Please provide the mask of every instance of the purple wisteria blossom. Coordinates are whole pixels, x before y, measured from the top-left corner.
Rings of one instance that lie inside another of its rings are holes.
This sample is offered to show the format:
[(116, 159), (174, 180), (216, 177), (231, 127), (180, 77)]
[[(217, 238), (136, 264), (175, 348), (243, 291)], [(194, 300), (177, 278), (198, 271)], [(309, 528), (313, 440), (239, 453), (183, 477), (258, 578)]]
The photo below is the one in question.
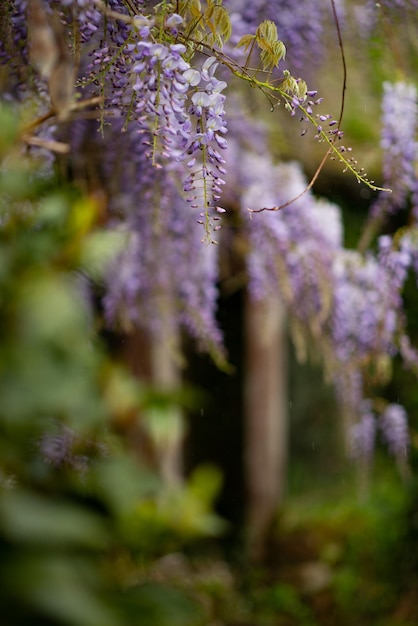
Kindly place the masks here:
[(418, 8), (418, 0), (384, 0), (377, 2), (374, 0), (367, 0), (352, 7), (355, 20), (355, 32), (365, 39), (369, 40), (378, 25), (382, 23), (382, 19), (387, 21), (392, 20), (396, 20), (401, 16), (404, 21), (409, 11), (411, 17), (415, 19), (415, 13)]
[[(412, 259), (410, 246), (405, 241), (396, 248), (391, 237), (382, 235), (378, 240), (379, 247), (377, 257), (368, 254), (364, 257), (353, 251), (342, 252), (336, 257), (334, 269), (336, 275), (333, 312), (331, 326), (333, 350), (337, 358), (336, 390), (351, 419), (360, 414), (351, 434), (353, 455), (370, 458), (369, 450), (376, 426), (369, 404), (363, 400), (364, 377), (367, 372), (367, 363), (377, 367), (377, 375), (385, 383), (388, 358), (400, 353), (406, 366), (415, 369), (417, 365), (417, 354), (406, 333), (402, 299), (402, 292)], [(405, 410), (397, 404), (399, 414), (404, 415), (406, 428)], [(378, 425), (387, 424), (382, 417)], [(393, 453), (387, 435), (385, 439)]]
[(332, 257), (341, 244), (342, 231), (339, 211), (335, 206), (324, 201), (318, 201), (308, 192), (286, 210), (275, 212), (250, 213), (248, 209), (258, 209), (262, 207), (273, 207), (297, 196), (305, 188), (306, 182), (297, 163), (273, 165), (269, 157), (249, 152), (240, 153), (241, 205), (243, 211), (246, 235), (250, 246), (247, 261), (250, 293), (258, 299), (278, 290), (294, 315), (317, 330), (326, 321), (332, 299)]
[[(187, 94), (191, 86), (200, 81), (199, 73), (191, 69), (189, 64), (184, 61), (182, 55), (187, 49), (181, 44), (172, 44), (168, 46), (150, 41), (141, 40), (127, 49), (136, 61), (132, 69), (133, 91), (136, 96), (135, 105), (135, 117), (141, 130), (151, 132), (154, 138), (150, 146), (150, 156), (154, 161), (158, 160), (160, 155), (163, 159), (167, 159), (178, 156), (184, 143), (189, 140), (191, 123), (186, 107)], [(142, 97), (144, 93), (148, 94), (147, 98)]]
[(92, 458), (96, 456), (104, 456), (108, 453), (105, 445), (85, 438), (67, 426), (57, 425), (54, 432), (46, 432), (40, 439), (38, 443), (39, 450), (42, 457), (46, 463), (56, 468), (63, 468), (67, 467), (77, 471), (81, 474), (85, 474), (89, 468)]
[(350, 452), (352, 457), (357, 460), (360, 459), (366, 459), (369, 463), (374, 453), (376, 434), (376, 420), (371, 408), (370, 401), (363, 401), (361, 407), (361, 417), (359, 421), (352, 426), (350, 434)]
[(27, 13), (28, 0), (15, 0), (12, 2), (5, 2), (1, 3), (0, 14), (0, 63), (9, 62), (16, 63), (18, 60), (27, 59)]
[(128, 329), (133, 326), (139, 327), (157, 336), (161, 334), (163, 325), (169, 322), (173, 338), (184, 328), (197, 342), (199, 347), (220, 358), (223, 353), (221, 332), (216, 321), (216, 309), (218, 295), (217, 284), (218, 269), (217, 264), (217, 246), (202, 245), (200, 227), (186, 209), (181, 199), (166, 181), (171, 194), (167, 194), (166, 200), (159, 198), (165, 206), (158, 225), (154, 222), (152, 213), (155, 206), (151, 205), (148, 216), (143, 210), (140, 217), (132, 216), (127, 223), (132, 225), (125, 250), (117, 257), (108, 274), (107, 294), (104, 300), (106, 316), (110, 324)]
[(247, 210), (274, 207), (299, 196), (307, 185), (298, 164), (273, 164), (263, 148), (263, 135), (257, 132), (258, 144), (251, 146), (244, 134), (239, 138), (232, 123), (229, 153), (230, 158), (228, 180), (233, 180), (234, 188), (240, 190), (239, 197), (230, 200), (240, 203), (248, 246), (246, 258), (250, 294), (257, 299), (269, 298), (270, 294), (279, 292), (292, 319), (298, 322), (296, 329), (319, 339), (329, 379), (333, 382), (337, 396), (347, 418), (347, 424), (355, 424), (352, 435), (351, 453), (356, 457), (370, 457), (374, 446), (376, 423), (369, 401), (364, 398), (369, 364), (376, 364), (379, 376), (385, 376), (385, 365), (390, 357), (411, 348), (404, 327), (402, 292), (413, 258), (413, 247), (408, 237), (398, 239), (397, 244), (388, 236), (380, 236), (377, 255), (342, 248), (342, 222), (338, 207), (317, 199), (308, 191), (289, 206), (279, 211), (252, 212)]
[[(63, 38), (62, 57), (76, 49), (81, 61), (69, 90), (68, 117), (64, 120), (52, 115), (40, 123), (39, 138), (64, 140), (69, 146), (68, 166), (74, 180), (84, 184), (88, 194), (99, 190), (105, 198), (105, 227), (121, 231), (125, 244), (108, 268), (103, 303), (107, 324), (125, 329), (142, 328), (152, 336), (178, 337), (184, 330), (219, 360), (223, 358), (222, 337), (216, 319), (219, 246), (201, 244), (203, 240), (224, 243), (219, 231), (224, 204), (236, 209), (250, 295), (259, 300), (279, 293), (300, 336), (321, 347), (327, 372), (353, 423), (353, 456), (371, 456), (377, 422), (392, 452), (398, 455), (406, 448), (404, 409), (390, 405), (380, 419), (375, 417), (364, 395), (368, 370), (400, 353), (408, 365), (418, 369), (418, 356), (407, 335), (401, 294), (410, 269), (418, 270), (418, 246), (412, 229), (395, 237), (380, 236), (376, 253), (344, 250), (340, 209), (306, 190), (307, 181), (298, 163), (273, 163), (266, 130), (252, 123), (238, 94), (232, 94), (229, 116), (226, 76), (231, 68), (229, 55), (222, 69), (222, 51), (200, 43), (188, 41), (183, 29), (188, 18), (173, 12), (173, 5), (109, 0), (103, 5), (92, 0), (46, 0), (40, 4), (57, 43), (53, 17), (59, 19)], [(335, 33), (329, 2), (274, 0), (225, 0), (225, 7), (233, 12), (233, 46), (243, 34), (254, 33), (262, 20), (273, 20), (287, 49), (286, 68), (307, 75), (325, 55), (327, 32)], [(384, 84), (382, 146), (384, 153), (384, 185), (392, 188), (394, 193), (378, 196), (371, 215), (383, 216), (406, 206), (411, 198), (414, 225), (418, 223), (418, 181), (414, 166), (417, 160), (417, 92), (415, 86), (402, 82)], [(0, 48), (0, 61), (6, 68), (7, 100), (29, 103), (35, 117), (48, 113), (52, 105), (50, 77), (28, 61), (27, 0), (7, 0), (0, 9)], [(289, 97), (285, 105), (292, 115), (299, 113), (303, 126), (308, 115), (314, 117), (317, 140), (324, 131), (331, 140), (343, 136), (332, 116), (313, 113), (317, 95), (285, 69), (279, 84)], [(41, 440), (42, 453), (56, 466), (71, 462), (71, 449), (78, 445), (72, 432), (65, 431)], [(415, 1), (385, 0), (387, 10), (415, 6)], [(81, 105), (83, 99), (101, 101), (95, 111)], [(343, 0), (336, 2), (338, 17), (344, 22), (345, 6)], [(253, 77), (256, 73), (257, 59), (252, 59), (248, 71)], [(235, 61), (243, 51), (225, 48)], [(285, 210), (261, 211), (289, 203)], [(224, 238), (235, 238), (232, 227)], [(227, 179), (228, 193), (222, 193)]]
[(362, 414), (360, 420), (352, 426), (350, 434), (350, 443), (351, 455), (356, 459), (362, 458), (369, 462), (373, 454), (377, 432), (378, 428), (382, 434), (384, 442), (387, 446), (391, 454), (398, 458), (399, 460), (404, 461), (408, 455), (409, 439), (407, 414), (404, 408), (398, 404), (388, 404), (381, 412), (377, 419), (375, 415), (370, 401), (363, 401), (362, 406)]
[[(203, 63), (200, 73), (201, 79), (199, 89), (191, 96), (192, 104), (189, 110), (191, 115), (194, 119), (194, 131), (185, 146), (188, 159), (187, 163), (190, 173), (186, 178), (183, 188), (185, 192), (191, 192), (187, 199), (191, 207), (204, 209), (199, 220), (205, 227), (207, 241), (215, 241), (211, 236), (211, 232), (219, 230), (219, 212), (223, 210), (217, 206), (220, 200), (226, 172), (224, 165), (225, 160), (220, 151), (227, 149), (227, 142), (225, 136), (227, 129), (224, 106), (226, 97), (223, 92), (227, 85), (224, 81), (217, 79), (215, 75), (216, 70), (219, 65), (214, 57), (210, 57)], [(196, 70), (189, 70), (196, 74)]]
[(409, 443), (408, 426), (408, 421), (405, 409), (400, 404), (389, 404), (380, 417), (379, 421), (379, 425), (390, 452), (395, 456), (400, 458), (408, 456), (407, 455)]
[(46, 4), (46, 9), (49, 8), (59, 13), (61, 18), (70, 24), (75, 20), (79, 28), (81, 41), (84, 43), (88, 42), (98, 30), (100, 24), (103, 19), (103, 15), (98, 9), (95, 0), (49, 0)]
[(389, 213), (393, 213), (405, 207), (408, 195), (416, 189), (417, 181), (415, 166), (418, 156), (418, 144), (416, 138), (418, 119), (417, 90), (414, 85), (403, 82), (391, 83), (385, 82), (383, 88), (381, 145), (383, 150), (384, 160), (383, 168), (384, 186), (392, 189), (392, 193), (381, 193), (371, 209), (371, 216), (383, 216)]
[[(205, 220), (205, 212), (211, 205), (210, 228), (215, 231), (219, 226), (220, 210), (216, 209), (220, 196), (224, 160), (219, 152), (226, 147), (223, 91), (226, 84), (215, 77), (217, 65), (213, 57), (192, 68), (184, 59), (186, 48), (181, 44), (157, 43), (151, 35), (154, 18), (139, 15), (135, 20), (134, 29), (123, 21), (108, 22), (108, 39), (92, 50), (88, 72), (89, 95), (97, 82), (114, 114), (101, 125), (101, 134), (97, 134), (97, 124), (80, 120), (70, 141), (78, 164), (84, 160), (86, 167), (91, 169), (96, 155), (106, 151), (106, 160), (97, 163), (109, 201), (109, 227), (119, 229), (125, 238), (125, 246), (109, 269), (107, 279), (107, 292), (104, 298), (105, 315), (109, 324), (127, 329), (139, 327), (152, 334), (159, 335), (163, 328), (175, 338), (183, 328), (196, 340), (199, 346), (220, 358), (223, 353), (221, 334), (215, 319), (217, 295), (217, 247), (202, 245), (202, 226), (198, 223)], [(183, 19), (173, 13), (168, 26), (176, 30)], [(118, 3), (113, 0), (109, 8), (120, 11)], [(184, 197), (179, 184), (183, 177)], [(84, 159), (83, 154), (86, 147), (90, 147)]]
[[(142, 18), (138, 21), (139, 37), (135, 43), (126, 43), (123, 49), (124, 53), (113, 58), (108, 44), (95, 50), (89, 69), (93, 76), (102, 72), (102, 68), (110, 65), (111, 69), (105, 77), (109, 90), (109, 103), (125, 120), (124, 131), (131, 121), (135, 121), (138, 130), (137, 141), (148, 147), (146, 154), (155, 167), (173, 170), (177, 178), (181, 170), (183, 174), (183, 188), (190, 206), (196, 210), (196, 219), (204, 224), (207, 240), (211, 237), (210, 233), (219, 228), (217, 209), (222, 190), (225, 161), (221, 153), (228, 146), (225, 137), (227, 130), (224, 107), (226, 83), (216, 78), (215, 73), (219, 64), (213, 56), (202, 61), (202, 65), (193, 67), (185, 60), (186, 47), (182, 44), (156, 43), (151, 35), (152, 19)], [(183, 20), (175, 14), (171, 16), (177, 25)], [(111, 34), (118, 39), (122, 36), (119, 32)], [(178, 167), (177, 162), (184, 162), (182, 169)]]
[(391, 284), (389, 277), (372, 256), (365, 258), (353, 251), (340, 252), (334, 263), (335, 288), (334, 293), (334, 309), (332, 319), (332, 333), (335, 343), (338, 358), (347, 363), (353, 359), (361, 360), (371, 353), (381, 352), (393, 355), (396, 351), (394, 343), (394, 335), (396, 328), (396, 319), (397, 305), (394, 311), (392, 304)]
[[(135, 123), (131, 122), (126, 133), (119, 134), (119, 141), (126, 142), (126, 153), (130, 155), (126, 168), (117, 169), (118, 152), (114, 154), (115, 161), (109, 160), (109, 181), (118, 171), (118, 178), (111, 183), (121, 190), (113, 195), (111, 209), (115, 216), (123, 211), (123, 221), (113, 225), (126, 234), (126, 245), (109, 269), (106, 295), (104, 301), (106, 317), (109, 324), (127, 329), (136, 326), (156, 335), (161, 333), (162, 325), (170, 324), (172, 334), (176, 337), (183, 328), (197, 340), (199, 346), (220, 357), (223, 353), (222, 338), (216, 321), (217, 283), (217, 247), (202, 244), (201, 226), (195, 218), (195, 211), (181, 196), (169, 171), (153, 167), (147, 155), (148, 146), (138, 141), (138, 133)], [(124, 186), (130, 181), (131, 187)]]
[(398, 250), (393, 244), (392, 238), (388, 236), (381, 236), (378, 241), (379, 247), (377, 258), (368, 253), (365, 257), (354, 251), (341, 251), (334, 263), (335, 286), (334, 297), (334, 311), (332, 319), (332, 332), (336, 344), (338, 357), (343, 361), (349, 362), (356, 358), (359, 362), (371, 354), (393, 355), (398, 352), (397, 333), (403, 326), (403, 306), (401, 293), (407, 277), (412, 258), (409, 248), (405, 242)]

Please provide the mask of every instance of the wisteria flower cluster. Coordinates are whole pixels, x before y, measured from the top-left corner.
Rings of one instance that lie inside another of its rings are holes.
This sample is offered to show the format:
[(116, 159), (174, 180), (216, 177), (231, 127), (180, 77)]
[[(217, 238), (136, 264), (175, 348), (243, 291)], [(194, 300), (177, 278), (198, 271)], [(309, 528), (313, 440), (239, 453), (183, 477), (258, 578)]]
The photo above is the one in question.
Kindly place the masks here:
[[(201, 245), (201, 227), (193, 217), (194, 209), (184, 202), (168, 171), (162, 168), (156, 169), (146, 154), (148, 147), (139, 142), (135, 123), (131, 123), (122, 136), (127, 145), (126, 151), (130, 154), (132, 171), (125, 167), (118, 182), (125, 191), (114, 196), (110, 207), (116, 216), (122, 210), (124, 214), (123, 222), (115, 219), (113, 226), (123, 232), (126, 244), (109, 268), (107, 279), (107, 291), (104, 301), (106, 319), (110, 326), (127, 330), (133, 327), (141, 328), (154, 336), (171, 335), (174, 344), (183, 329), (196, 340), (200, 348), (208, 351), (219, 364), (225, 359), (222, 337), (216, 319), (218, 269), (217, 264), (217, 246)], [(110, 179), (117, 166), (118, 153), (108, 163)], [(132, 179), (133, 172), (136, 182), (135, 186), (126, 193), (126, 186)], [(141, 206), (138, 207), (135, 197), (141, 197)]]
[[(309, 192), (299, 196), (306, 184), (297, 164), (274, 165), (260, 144), (258, 152), (243, 148), (242, 138), (240, 144), (230, 140), (230, 176), (234, 176), (234, 187), (241, 189), (240, 201), (249, 248), (246, 259), (250, 292), (253, 298), (262, 300), (279, 291), (292, 317), (291, 329), (295, 336), (295, 344), (302, 347), (308, 329), (311, 337), (318, 339), (329, 378), (333, 381), (338, 398), (348, 417), (348, 423), (356, 423), (350, 437), (357, 456), (370, 456), (374, 447), (376, 425), (370, 402), (365, 398), (365, 389), (374, 383), (386, 382), (390, 373), (388, 365), (391, 356), (409, 353), (409, 366), (416, 363), (416, 356), (407, 337), (403, 310), (402, 291), (415, 255), (415, 248), (409, 235), (403, 235), (396, 244), (390, 236), (380, 236), (377, 255), (344, 249), (341, 216), (338, 207), (316, 199)], [(251, 209), (261, 204), (269, 205), (286, 204), (287, 197), (299, 197), (290, 210), (255, 213)], [(386, 434), (383, 439), (390, 445)]]
[(404, 408), (398, 404), (387, 404), (377, 417), (370, 401), (365, 401), (363, 404), (362, 416), (359, 422), (352, 427), (351, 434), (351, 453), (354, 458), (365, 458), (370, 460), (373, 455), (375, 448), (377, 435), (380, 431), (383, 440), (386, 444), (391, 454), (401, 461), (404, 461), (407, 457), (409, 445), (408, 422), (407, 416)]
[[(399, 353), (403, 358), (405, 365), (415, 370), (417, 364), (417, 355), (411, 344), (405, 328), (402, 293), (413, 258), (412, 249), (406, 241), (397, 247), (390, 236), (381, 236), (378, 241), (379, 251), (375, 258), (369, 253), (364, 256), (354, 251), (341, 252), (335, 259), (334, 306), (330, 322), (333, 350), (336, 360), (336, 388), (338, 396), (346, 407), (351, 420), (359, 420), (353, 431), (354, 445), (358, 455), (362, 452), (367, 458), (372, 433), (370, 413), (370, 403), (364, 402), (364, 389), (375, 384), (384, 384), (390, 377), (390, 359)], [(360, 441), (364, 433), (364, 451)]]
[[(247, 261), (250, 281), (249, 286), (255, 297), (263, 297), (269, 292), (280, 290), (284, 299), (300, 320), (313, 325), (323, 323), (327, 317), (325, 310), (329, 308), (331, 278), (330, 271), (334, 251), (340, 240), (341, 232), (340, 216), (335, 206), (324, 202), (317, 202), (309, 193), (302, 200), (295, 202), (293, 211), (267, 215), (257, 214), (252, 216), (247, 210), (248, 227), (247, 232), (251, 245)], [(244, 167), (253, 173), (254, 177), (252, 183), (246, 187), (243, 197), (243, 209), (256, 206), (255, 202), (276, 200), (281, 194), (284, 202), (286, 197), (294, 197), (304, 189), (305, 182), (297, 164), (273, 166), (262, 158), (252, 159), (247, 157), (243, 162)], [(271, 170), (270, 187), (274, 180), (280, 180), (283, 185), (278, 193), (273, 185), (271, 189), (257, 174), (262, 168), (265, 172), (270, 165)], [(319, 224), (328, 225), (319, 232)]]
[(85, 475), (89, 468), (93, 457), (107, 456), (107, 447), (101, 443), (97, 443), (82, 436), (67, 426), (55, 425), (55, 432), (48, 432), (43, 435), (38, 442), (39, 451), (44, 461), (50, 465), (58, 469), (65, 468), (70, 468), (75, 470), (82, 475)]
[(417, 176), (415, 170), (415, 166), (418, 160), (418, 144), (416, 138), (418, 126), (418, 108), (417, 91), (415, 85), (402, 82), (393, 83), (385, 82), (382, 103), (382, 129), (381, 144), (384, 156), (383, 172), (385, 185), (393, 190), (391, 194), (380, 194), (371, 209), (372, 216), (383, 216), (394, 212), (405, 207), (407, 196), (417, 188)]
[(372, 256), (364, 258), (359, 254), (353, 251), (347, 251), (345, 255), (340, 254), (334, 263), (335, 288), (334, 297), (334, 311), (332, 321), (332, 330), (336, 345), (338, 358), (343, 361), (348, 362), (354, 359), (362, 360), (373, 354), (381, 352), (393, 355), (397, 351), (394, 344), (397, 319), (399, 311), (399, 290), (395, 289), (392, 273), (388, 271)]
[(306, 187), (306, 181), (297, 163), (275, 165), (262, 147), (257, 155), (253, 150), (244, 150), (237, 137), (236, 143), (232, 142), (228, 151), (231, 160), (228, 164), (230, 175), (235, 177), (234, 187), (241, 190), (240, 202), (249, 249), (246, 259), (250, 292), (255, 299), (262, 299), (278, 291), (289, 308), (300, 321), (311, 326), (317, 334), (329, 316), (333, 285), (332, 274), (333, 258), (342, 245), (342, 225), (339, 209), (333, 204), (317, 199), (310, 193), (306, 193), (292, 205), (292, 210), (273, 212), (253, 213), (252, 209), (261, 205), (272, 206), (298, 196)]
[[(302, 135), (311, 126), (315, 136), (358, 180), (377, 190), (351, 159), (350, 149), (342, 145), (342, 131), (333, 115), (317, 113), (321, 100), (302, 78), (295, 78), (289, 68), (313, 67), (322, 54), (330, 11), (311, 9), (310, 3), (281, 0), (246, 3), (237, 0), (167, 3), (151, 3), (123, 0), (4, 0), (0, 12), (0, 62), (8, 68), (4, 98), (14, 103), (23, 102), (34, 115), (21, 136), (30, 151), (39, 150), (65, 155), (70, 175), (92, 195), (99, 189), (105, 199), (105, 227), (122, 232), (125, 244), (108, 268), (103, 299), (106, 321), (111, 327), (141, 327), (153, 337), (171, 335), (175, 342), (184, 329), (220, 362), (225, 360), (221, 333), (216, 320), (219, 247), (202, 245), (202, 240), (222, 243), (222, 232), (217, 235), (227, 203), (240, 209), (240, 231), (245, 243), (248, 286), (251, 297), (261, 300), (279, 292), (292, 318), (293, 334), (321, 345), (330, 375), (341, 401), (359, 421), (354, 439), (358, 448), (369, 454), (376, 426), (371, 406), (363, 396), (370, 363), (377, 367), (399, 352), (418, 372), (418, 358), (405, 330), (402, 291), (410, 269), (418, 269), (417, 239), (409, 231), (398, 238), (380, 237), (376, 254), (344, 250), (341, 211), (334, 205), (316, 198), (309, 188), (299, 165), (272, 162), (265, 133), (256, 129), (228, 89), (227, 76), (234, 76), (265, 94), (273, 111), (281, 103), (302, 125)], [(417, 95), (415, 86), (402, 82), (384, 85), (382, 141), (385, 185), (393, 189), (391, 196), (380, 194), (371, 215), (391, 213), (412, 201), (418, 216), (417, 145)], [(407, 445), (394, 443), (395, 435), (402, 440), (401, 409), (391, 407), (379, 419), (379, 426), (391, 450), (398, 455)], [(335, 4), (341, 18), (345, 12), (343, 0)], [(227, 45), (232, 26), (236, 29)]]
[[(185, 60), (187, 49), (183, 43), (156, 42), (152, 33), (153, 21), (145, 18), (137, 18), (134, 23), (138, 33), (134, 30), (127, 34), (122, 55), (113, 60), (108, 45), (96, 50), (89, 70), (100, 75), (105, 69), (107, 82), (111, 81), (110, 104), (118, 110), (119, 114), (124, 111), (128, 122), (135, 119), (138, 127), (138, 140), (149, 146), (147, 154), (155, 167), (163, 167), (180, 172), (175, 162), (183, 162), (187, 164), (183, 188), (192, 207), (204, 214), (202, 219), (196, 218), (205, 225), (205, 238), (210, 241), (212, 231), (220, 227), (216, 222), (217, 204), (220, 199), (224, 159), (219, 152), (227, 147), (225, 136), (227, 129), (224, 108), (226, 83), (216, 78), (215, 73), (219, 64), (214, 57), (207, 58), (201, 65), (193, 67)], [(173, 13), (167, 21), (169, 28), (178, 27), (184, 20), (178, 15)], [(109, 74), (109, 63), (112, 70)]]

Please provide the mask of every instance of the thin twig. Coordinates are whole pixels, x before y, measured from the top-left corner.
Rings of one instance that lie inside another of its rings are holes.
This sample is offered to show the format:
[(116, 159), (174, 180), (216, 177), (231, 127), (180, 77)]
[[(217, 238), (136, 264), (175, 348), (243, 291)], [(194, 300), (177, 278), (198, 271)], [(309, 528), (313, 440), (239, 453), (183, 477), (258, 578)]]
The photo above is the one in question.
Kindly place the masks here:
[(23, 135), (22, 140), (26, 143), (31, 146), (42, 148), (47, 150), (61, 154), (68, 154), (70, 150), (70, 146), (65, 143), (57, 141), (45, 139), (40, 137)]
[[(314, 185), (328, 158), (333, 151), (333, 146), (339, 136), (337, 132), (330, 141), (331, 145), (323, 157), (320, 163), (307, 186), (298, 195), (278, 206), (268, 208), (268, 207), (257, 209), (247, 209), (252, 213), (258, 213), (266, 210), (271, 211), (278, 211), (287, 207), (295, 202), (305, 195)], [(347, 70), (344, 49), (338, 15), (336, 10), (335, 1), (331, 0), (332, 9), (334, 22), (336, 27), (343, 68), (343, 80), (341, 96), (341, 104), (339, 117), (337, 126), (340, 130), (344, 112), (345, 100), (345, 95), (347, 79)]]
[[(52, 107), (51, 109), (41, 116), (40, 116), (23, 127), (22, 134), (28, 137), (28, 133), (30, 133), (46, 121), (56, 116), (57, 112)], [(70, 113), (82, 110), (90, 106), (93, 106), (102, 103), (102, 96), (96, 96), (94, 97), (78, 101), (72, 103), (69, 109)]]
[(298, 200), (302, 197), (312, 188), (316, 181), (325, 163), (332, 151), (330, 147), (324, 156), (307, 186), (296, 196), (282, 204), (278, 206), (272, 207), (265, 207), (258, 209), (247, 209), (251, 213), (259, 213), (265, 211), (278, 211), (283, 209), (289, 206)]
[(345, 96), (347, 81), (347, 69), (343, 44), (340, 26), (335, 4), (335, 0), (331, 0), (334, 21), (336, 28), (340, 51), (343, 70), (343, 80), (341, 96), (341, 105), (339, 118), (338, 123), (338, 128), (341, 128), (341, 125), (344, 112), (345, 100)]

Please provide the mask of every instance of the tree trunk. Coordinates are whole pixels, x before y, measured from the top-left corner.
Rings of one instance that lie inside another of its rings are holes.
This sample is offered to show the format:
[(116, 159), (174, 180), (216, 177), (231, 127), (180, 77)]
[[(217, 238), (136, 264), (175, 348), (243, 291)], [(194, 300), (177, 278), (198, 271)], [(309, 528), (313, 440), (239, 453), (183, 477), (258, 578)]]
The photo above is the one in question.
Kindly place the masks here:
[(244, 457), (247, 495), (247, 536), (249, 555), (253, 560), (259, 560), (263, 558), (266, 545), (266, 539), (278, 507), (283, 498), (286, 475), (288, 435), (287, 368), (287, 339), (284, 310), (279, 296), (273, 296), (261, 301), (255, 301), (247, 295), (245, 307), (245, 330), (246, 364), (244, 395), (245, 424), (246, 428)]

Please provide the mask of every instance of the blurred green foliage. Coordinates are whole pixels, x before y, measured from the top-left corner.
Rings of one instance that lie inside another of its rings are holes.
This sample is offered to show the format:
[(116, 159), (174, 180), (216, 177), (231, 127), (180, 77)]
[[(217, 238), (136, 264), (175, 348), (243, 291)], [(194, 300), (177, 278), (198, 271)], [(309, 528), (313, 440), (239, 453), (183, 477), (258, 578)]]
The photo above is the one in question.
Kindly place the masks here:
[[(295, 594), (295, 610), (298, 601), (320, 626), (353, 626), (411, 626), (418, 623), (418, 550), (418, 503), (416, 482), (403, 483), (388, 459), (378, 453), (373, 479), (366, 499), (360, 500), (353, 481), (335, 483), (333, 493), (320, 487), (289, 500), (278, 521), (276, 543), (271, 558), (275, 580), (279, 587), (289, 585)], [(291, 624), (305, 624), (302, 612)]]
[(317, 626), (318, 622), (315, 619), (312, 612), (306, 602), (303, 601), (299, 592), (296, 587), (285, 583), (276, 583), (257, 592), (254, 597), (255, 603), (255, 610), (257, 617), (257, 626), (289, 626), (293, 625), (304, 626)]
[(40, 151), (25, 153), (18, 139), (19, 119), (11, 109), (0, 106), (0, 390), (0, 622), (5, 626), (112, 626), (137, 625), (174, 626), (202, 625), (204, 621), (202, 602), (190, 591), (143, 577), (139, 572), (172, 549), (180, 549), (203, 537), (216, 535), (224, 527), (211, 508), (220, 486), (220, 475), (211, 467), (198, 468), (186, 484), (171, 487), (161, 481), (156, 472), (113, 426), (126, 413), (135, 417), (157, 411), (164, 419), (173, 403), (184, 400), (145, 386), (112, 360), (98, 336), (94, 310), (88, 303), (82, 286), (88, 278), (100, 279), (106, 260), (120, 243), (115, 235), (100, 229), (100, 206), (95, 198), (86, 196), (54, 177)]

